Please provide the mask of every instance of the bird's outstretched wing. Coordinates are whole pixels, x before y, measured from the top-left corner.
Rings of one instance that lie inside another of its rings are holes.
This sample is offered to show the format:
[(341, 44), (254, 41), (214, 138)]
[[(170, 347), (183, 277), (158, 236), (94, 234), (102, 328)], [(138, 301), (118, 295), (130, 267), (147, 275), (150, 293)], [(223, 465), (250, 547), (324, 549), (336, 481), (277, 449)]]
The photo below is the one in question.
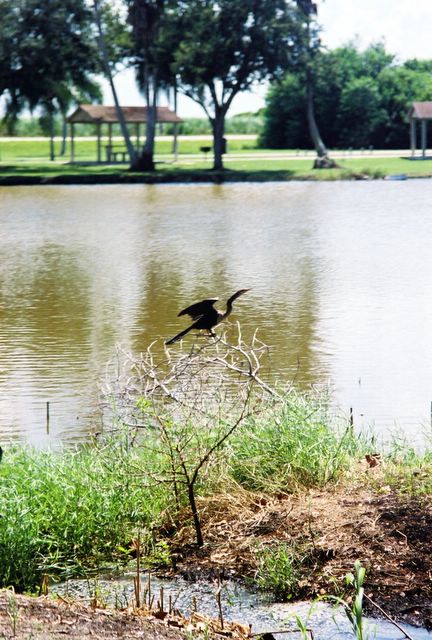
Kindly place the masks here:
[(215, 298), (211, 299), (207, 299), (191, 305), (183, 310), (179, 312), (178, 316), (189, 315), (194, 321), (205, 315), (211, 310), (213, 310), (213, 305), (220, 298)]

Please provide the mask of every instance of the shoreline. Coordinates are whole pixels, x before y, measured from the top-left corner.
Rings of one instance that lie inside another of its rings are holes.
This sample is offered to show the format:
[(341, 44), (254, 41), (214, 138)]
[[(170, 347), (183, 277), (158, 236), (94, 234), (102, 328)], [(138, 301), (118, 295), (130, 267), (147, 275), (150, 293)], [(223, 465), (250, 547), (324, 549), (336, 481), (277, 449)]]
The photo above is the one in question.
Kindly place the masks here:
[(59, 174), (50, 176), (44, 175), (0, 175), (0, 186), (36, 186), (59, 185), (96, 185), (119, 184), (197, 184), (206, 183), (210, 184), (266, 182), (334, 182), (357, 181), (376, 181), (380, 180), (393, 181), (403, 181), (417, 179), (432, 179), (432, 174), (409, 175), (405, 174), (371, 175), (363, 173), (345, 171), (338, 175), (308, 174), (300, 175), (288, 169), (287, 170), (249, 171), (190, 171), (160, 172), (140, 174), (123, 172), (118, 172), (103, 174)]

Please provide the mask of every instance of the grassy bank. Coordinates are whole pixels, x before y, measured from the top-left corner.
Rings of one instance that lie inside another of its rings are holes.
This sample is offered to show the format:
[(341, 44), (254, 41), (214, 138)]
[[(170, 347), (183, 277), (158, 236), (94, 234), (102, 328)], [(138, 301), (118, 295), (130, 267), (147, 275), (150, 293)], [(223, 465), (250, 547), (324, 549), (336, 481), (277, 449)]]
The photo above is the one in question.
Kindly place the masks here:
[(225, 171), (212, 171), (207, 163), (198, 160), (187, 163), (180, 160), (177, 164), (159, 163), (157, 171), (150, 173), (131, 172), (127, 166), (99, 165), (86, 166), (55, 163), (29, 163), (17, 165), (0, 165), (0, 185), (52, 184), (140, 184), (208, 182), (216, 183), (285, 181), (296, 180), (319, 181), (385, 179), (384, 178), (402, 174), (407, 178), (421, 178), (432, 177), (432, 160), (421, 164), (395, 158), (366, 160), (357, 159), (341, 161), (339, 169), (314, 171), (311, 160), (276, 160), (272, 161), (255, 159), (241, 160), (225, 160)]
[[(37, 451), (23, 446), (6, 448), (0, 468), (1, 491), (0, 497), (0, 586), (13, 586), (18, 590), (35, 590), (40, 583), (43, 574), (67, 576), (84, 575), (110, 564), (127, 562), (132, 551), (132, 541), (139, 531), (146, 554), (158, 556), (155, 540), (162, 539), (161, 526), (173, 536), (190, 518), (185, 500), (176, 501), (168, 483), (161, 481), (165, 463), (152, 446), (132, 445), (125, 433), (108, 440), (60, 452)], [(292, 393), (282, 401), (270, 404), (258, 417), (248, 419), (224, 450), (224, 454), (199, 483), (197, 496), (212, 501), (229, 489), (233, 493), (267, 496), (266, 501), (275, 495), (302, 495), (315, 488), (329, 490), (339, 484), (352, 485), (358, 481), (359, 463), (371, 446), (343, 424), (335, 424), (322, 402), (316, 398)], [(432, 455), (428, 453), (420, 457), (411, 450), (401, 449), (387, 456), (387, 471), (381, 482), (398, 486), (401, 492), (429, 495), (432, 490), (431, 479)], [(191, 434), (198, 426), (190, 424)]]
[(212, 161), (211, 153), (205, 154), (199, 149), (204, 145), (211, 145), (211, 141), (185, 138), (180, 141), (178, 158), (174, 159), (170, 141), (163, 139), (156, 143), (157, 172), (147, 174), (130, 172), (127, 164), (93, 164), (96, 158), (96, 140), (86, 140), (78, 141), (76, 160), (85, 164), (69, 164), (67, 155), (52, 162), (48, 161), (48, 142), (44, 140), (25, 140), (9, 139), (0, 141), (0, 184), (78, 183), (179, 182), (206, 181), (220, 182), (225, 181), (316, 180), (364, 179), (379, 179), (387, 176), (432, 177), (432, 160), (411, 160), (403, 155), (390, 157), (379, 152), (360, 154), (351, 153), (334, 154), (340, 167), (330, 170), (316, 170), (312, 168), (314, 153), (295, 150), (278, 151), (266, 149), (256, 149), (254, 139), (229, 139), (227, 154), (224, 159), (225, 172), (211, 172)]

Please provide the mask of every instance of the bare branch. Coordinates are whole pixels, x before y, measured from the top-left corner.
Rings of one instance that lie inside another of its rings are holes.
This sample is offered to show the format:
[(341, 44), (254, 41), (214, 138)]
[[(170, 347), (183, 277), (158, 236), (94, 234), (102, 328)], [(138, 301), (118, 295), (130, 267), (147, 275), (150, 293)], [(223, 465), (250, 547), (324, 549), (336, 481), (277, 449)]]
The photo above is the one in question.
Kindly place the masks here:
[(178, 508), (182, 492), (187, 497), (192, 513), (199, 546), (203, 543), (200, 519), (196, 503), (195, 492), (199, 477), (215, 469), (218, 462), (218, 454), (232, 435), (249, 416), (258, 412), (263, 395), (280, 397), (260, 376), (262, 358), (268, 354), (267, 347), (254, 335), (249, 345), (244, 340), (238, 323), (235, 343), (228, 341), (226, 334), (200, 342), (193, 343), (188, 352), (181, 348), (169, 349), (155, 341), (138, 358), (119, 347), (114, 361), (108, 371), (113, 380), (107, 380), (103, 390), (106, 398), (111, 398), (113, 414), (133, 433), (141, 432), (134, 442), (159, 460), (143, 470), (143, 476), (154, 482), (171, 485)]

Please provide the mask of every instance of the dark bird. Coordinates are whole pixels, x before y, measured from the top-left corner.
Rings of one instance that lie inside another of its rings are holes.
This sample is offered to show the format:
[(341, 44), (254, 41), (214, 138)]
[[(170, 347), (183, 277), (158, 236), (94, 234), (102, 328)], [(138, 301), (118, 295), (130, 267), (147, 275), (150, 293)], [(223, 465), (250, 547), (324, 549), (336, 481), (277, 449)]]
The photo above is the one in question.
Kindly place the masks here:
[(223, 313), (214, 308), (214, 304), (220, 299), (218, 298), (207, 299), (191, 305), (180, 312), (177, 316), (188, 315), (194, 320), (192, 325), (165, 342), (166, 346), (172, 344), (179, 340), (193, 329), (203, 330), (207, 330), (211, 336), (215, 336), (213, 328), (218, 325), (223, 321), (231, 314), (234, 301), (240, 296), (250, 290), (248, 289), (241, 289), (228, 299), (226, 305), (226, 311)]

